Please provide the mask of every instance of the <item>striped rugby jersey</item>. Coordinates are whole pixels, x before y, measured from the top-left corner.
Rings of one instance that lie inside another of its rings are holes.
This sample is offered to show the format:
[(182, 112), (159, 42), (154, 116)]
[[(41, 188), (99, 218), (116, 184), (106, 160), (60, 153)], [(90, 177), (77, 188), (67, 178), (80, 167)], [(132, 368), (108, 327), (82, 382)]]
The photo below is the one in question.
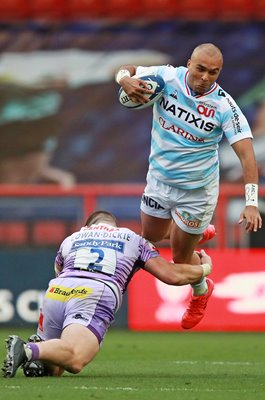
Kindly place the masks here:
[(252, 138), (252, 133), (246, 118), (232, 97), (215, 82), (210, 90), (202, 95), (193, 95), (187, 83), (188, 71), (187, 67), (173, 67), (169, 65), (147, 67), (137, 66), (136, 75), (144, 73), (161, 75), (165, 82), (165, 87), (162, 97), (153, 105), (153, 116), (151, 144), (151, 149), (149, 159), (149, 172), (158, 180), (172, 186), (184, 189), (192, 189), (205, 186), (214, 179), (219, 179), (219, 170), (218, 147), (224, 133), (230, 145), (244, 138)]

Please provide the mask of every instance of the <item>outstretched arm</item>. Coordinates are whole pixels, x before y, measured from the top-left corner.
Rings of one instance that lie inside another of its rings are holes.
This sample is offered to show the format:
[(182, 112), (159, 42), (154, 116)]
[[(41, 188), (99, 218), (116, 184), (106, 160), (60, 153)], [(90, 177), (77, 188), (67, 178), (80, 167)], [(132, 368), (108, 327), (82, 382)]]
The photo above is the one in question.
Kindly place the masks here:
[(160, 280), (165, 283), (171, 285), (179, 286), (196, 283), (206, 276), (210, 274), (212, 269), (212, 263), (211, 259), (202, 249), (200, 256), (202, 264), (198, 265), (184, 264), (181, 263), (175, 264), (167, 261), (163, 258), (159, 256), (148, 260), (145, 265), (145, 270), (147, 271)]
[(256, 231), (262, 227), (262, 220), (258, 208), (258, 172), (256, 160), (252, 143), (251, 139), (247, 138), (239, 141), (233, 144), (232, 146), (240, 161), (242, 166), (243, 172), (244, 181), (246, 190), (246, 207), (240, 215), (239, 224), (241, 224), (245, 219), (246, 223), (245, 228), (247, 232)]

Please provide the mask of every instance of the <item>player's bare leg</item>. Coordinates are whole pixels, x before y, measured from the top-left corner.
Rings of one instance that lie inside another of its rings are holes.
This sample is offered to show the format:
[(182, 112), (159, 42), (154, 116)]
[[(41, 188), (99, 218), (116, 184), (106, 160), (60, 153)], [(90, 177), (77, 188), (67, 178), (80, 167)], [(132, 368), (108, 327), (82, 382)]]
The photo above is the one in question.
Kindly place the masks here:
[(148, 215), (141, 211), (142, 236), (146, 239), (154, 243), (155, 243), (164, 239), (167, 238), (168, 232), (170, 231), (171, 223), (171, 219), (164, 219), (155, 217)]
[(79, 324), (71, 324), (65, 328), (60, 339), (53, 339), (46, 341), (25, 343), (22, 339), (15, 335), (11, 335), (7, 340), (7, 354), (2, 368), (4, 377), (9, 378), (14, 377), (19, 367), (23, 367), (25, 363), (37, 360), (43, 361), (48, 366), (50, 374), (55, 376), (59, 376), (66, 370), (72, 373), (79, 373), (85, 365), (87, 365), (95, 356), (99, 350), (99, 343), (97, 337), (87, 328)]
[(85, 365), (92, 361), (99, 350), (99, 345), (97, 337), (87, 328), (79, 324), (71, 324), (65, 328), (60, 339), (54, 339), (38, 343), (39, 353), (39, 359), (46, 361), (61, 367), (70, 372), (75, 373), (79, 373)]
[[(214, 286), (213, 282), (208, 278), (204, 278), (199, 282), (192, 285), (193, 292), (188, 306), (182, 318), (181, 324), (184, 329), (190, 329), (199, 323), (204, 316), (207, 304), (213, 290)], [(196, 264), (200, 264), (200, 255), (194, 251), (201, 239), (201, 235), (193, 235), (183, 231), (174, 223), (171, 228), (171, 246), (173, 254), (173, 258), (174, 262), (179, 262)]]

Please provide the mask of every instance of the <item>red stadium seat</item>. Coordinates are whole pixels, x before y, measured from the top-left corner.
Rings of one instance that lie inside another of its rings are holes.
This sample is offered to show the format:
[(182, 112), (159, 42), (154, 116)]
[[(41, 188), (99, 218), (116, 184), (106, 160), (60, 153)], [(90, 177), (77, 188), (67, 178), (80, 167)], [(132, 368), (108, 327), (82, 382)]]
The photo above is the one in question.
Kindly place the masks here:
[(143, 8), (143, 1), (141, 0), (106, 0), (106, 16), (112, 18), (125, 18), (144, 17), (145, 15)]
[(66, 8), (67, 0), (32, 0), (30, 3), (31, 17), (34, 18), (56, 19), (65, 17), (67, 12)]
[(253, 18), (255, 10), (255, 2), (252, 0), (223, 0), (217, 2), (217, 5), (218, 19), (225, 20), (250, 20)]
[(149, 17), (157, 19), (172, 18), (176, 18), (179, 16), (180, 2), (182, 0), (173, 0), (175, 1), (169, 0), (142, 0), (141, 4), (142, 12), (147, 17)]
[(18, 19), (23, 19), (29, 17), (30, 13), (29, 1), (27, 0), (1, 0), (0, 3), (0, 20), (3, 21)]
[(32, 239), (34, 243), (34, 244), (41, 245), (50, 245), (54, 244), (57, 245), (64, 240), (64, 239), (66, 235), (66, 231), (65, 226), (63, 222), (53, 221), (44, 221), (46, 222), (41, 222), (34, 224), (32, 234)]
[(256, 0), (255, 3), (255, 7), (254, 14), (255, 14), (254, 16), (256, 20), (265, 20), (265, 0)]
[(13, 246), (20, 245), (24, 245), (27, 241), (27, 228), (25, 223), (21, 222), (3, 222), (1, 223), (0, 224), (0, 244), (3, 245)]
[(106, 5), (106, 0), (67, 0), (67, 6), (69, 17), (70, 18), (94, 18), (101, 17), (105, 15)]
[(216, 5), (217, 1), (209, 0), (179, 0), (179, 17), (184, 20), (203, 20), (216, 19)]

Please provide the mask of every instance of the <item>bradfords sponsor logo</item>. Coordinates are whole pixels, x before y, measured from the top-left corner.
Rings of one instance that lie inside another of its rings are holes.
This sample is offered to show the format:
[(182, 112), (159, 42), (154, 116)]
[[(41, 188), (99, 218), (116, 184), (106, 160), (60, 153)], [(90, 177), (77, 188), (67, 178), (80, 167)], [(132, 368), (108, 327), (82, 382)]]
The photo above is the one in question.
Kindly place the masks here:
[(160, 106), (169, 114), (173, 115), (177, 118), (183, 121), (184, 121), (190, 125), (206, 132), (212, 132), (215, 126), (212, 122), (207, 121), (198, 116), (197, 116), (181, 107), (173, 103), (171, 103), (163, 97), (162, 97), (160, 101), (159, 102)]
[(237, 108), (232, 102), (229, 98), (226, 98), (233, 114), (232, 121), (235, 133), (241, 133), (242, 131), (241, 127), (240, 122), (239, 114), (238, 113)]
[(56, 286), (52, 285), (49, 289), (45, 296), (47, 298), (60, 301), (61, 302), (65, 302), (73, 298), (84, 298), (88, 297), (88, 295), (92, 293), (93, 290), (91, 288), (83, 287), (79, 287), (73, 288), (73, 289), (61, 286)]
[(197, 220), (193, 220), (190, 218), (192, 218), (188, 212), (184, 212), (180, 213), (177, 211), (175, 211), (175, 213), (181, 220), (185, 225), (189, 227), (198, 228), (201, 224), (201, 222)]

